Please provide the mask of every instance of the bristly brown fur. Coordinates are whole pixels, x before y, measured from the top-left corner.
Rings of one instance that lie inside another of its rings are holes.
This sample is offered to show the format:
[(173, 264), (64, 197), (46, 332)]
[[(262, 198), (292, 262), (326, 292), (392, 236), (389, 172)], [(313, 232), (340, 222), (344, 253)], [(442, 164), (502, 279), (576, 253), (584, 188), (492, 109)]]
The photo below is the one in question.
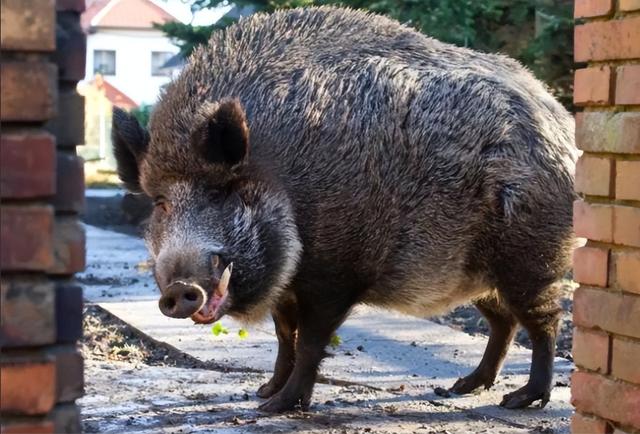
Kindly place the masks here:
[[(165, 89), (151, 119), (149, 145), (134, 166), (125, 151), (118, 160), (121, 177), (130, 186), (134, 177), (148, 195), (171, 202), (170, 216), (155, 212), (147, 239), (157, 261), (156, 272), (160, 286), (181, 273), (206, 275), (205, 256), (213, 251), (235, 265), (230, 288), (233, 303), (229, 313), (247, 318), (271, 309), (281, 345), (274, 377), (259, 393), (272, 397), (261, 407), (267, 411), (282, 411), (308, 404), (318, 368), (331, 335), (358, 302), (384, 306), (419, 315), (431, 314), (474, 298), (492, 326), (492, 336), (480, 367), (452, 388), (460, 394), (494, 382), (518, 321), (528, 330), (534, 344), (531, 377), (526, 386), (504, 398), (504, 407), (523, 407), (540, 398), (544, 404), (549, 396), (558, 307), (550, 285), (568, 270), (572, 239), (573, 172), (577, 151), (573, 142), (573, 118), (523, 66), (504, 56), (478, 52), (438, 42), (392, 20), (358, 11), (321, 7), (255, 15), (213, 35), (209, 44), (196, 49), (180, 76)], [(113, 130), (127, 129), (129, 124), (118, 116)]]

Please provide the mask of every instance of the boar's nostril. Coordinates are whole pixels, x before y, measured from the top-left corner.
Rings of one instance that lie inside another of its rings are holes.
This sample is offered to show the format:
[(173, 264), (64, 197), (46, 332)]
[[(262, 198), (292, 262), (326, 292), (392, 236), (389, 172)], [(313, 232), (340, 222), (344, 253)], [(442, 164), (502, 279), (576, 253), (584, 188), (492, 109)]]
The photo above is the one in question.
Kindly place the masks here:
[(173, 311), (176, 305), (176, 300), (172, 297), (162, 297), (160, 300), (160, 304), (162, 312), (166, 311), (169, 312)]
[(195, 292), (185, 292), (184, 294), (184, 298), (189, 301), (197, 301), (198, 299), (198, 294)]

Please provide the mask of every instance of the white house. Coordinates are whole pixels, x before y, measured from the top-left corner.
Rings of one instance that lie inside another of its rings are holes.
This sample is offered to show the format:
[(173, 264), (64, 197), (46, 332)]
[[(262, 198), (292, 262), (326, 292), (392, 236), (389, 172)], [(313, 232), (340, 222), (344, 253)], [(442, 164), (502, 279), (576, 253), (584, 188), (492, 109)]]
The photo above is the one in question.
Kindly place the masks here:
[(91, 82), (98, 73), (105, 81), (139, 105), (156, 103), (160, 87), (169, 82), (171, 74), (176, 70), (162, 68), (166, 61), (179, 52), (179, 48), (171, 42), (169, 38), (159, 30), (153, 28), (153, 23), (164, 23), (178, 19), (151, 0), (87, 0), (87, 8), (82, 17), (82, 23), (87, 35), (87, 54), (85, 82)]
[[(179, 49), (164, 33), (154, 28), (153, 24), (174, 21), (190, 22), (195, 25), (206, 25), (214, 23), (225, 14), (235, 18), (252, 13), (252, 8), (237, 8), (231, 5), (193, 13), (188, 4), (182, 0), (168, 0), (161, 2), (157, 0), (86, 0), (86, 10), (81, 17), (81, 23), (87, 35), (86, 77), (78, 86), (78, 91), (85, 97), (85, 145), (77, 150), (86, 161), (85, 174), (93, 170), (104, 171), (115, 171), (115, 161), (111, 146), (111, 126), (112, 108), (116, 106), (128, 110), (135, 109), (142, 105), (152, 105), (157, 101), (161, 87), (169, 82), (173, 75), (178, 75), (182, 62), (175, 60)], [(170, 58), (174, 67), (164, 66)], [(169, 7), (174, 13), (168, 12)]]

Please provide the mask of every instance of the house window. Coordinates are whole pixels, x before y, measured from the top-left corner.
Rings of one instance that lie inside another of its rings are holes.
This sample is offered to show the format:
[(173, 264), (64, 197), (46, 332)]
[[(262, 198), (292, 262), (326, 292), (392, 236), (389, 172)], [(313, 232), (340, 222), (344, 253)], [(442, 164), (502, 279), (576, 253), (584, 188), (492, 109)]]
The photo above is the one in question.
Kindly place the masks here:
[(116, 75), (116, 52), (113, 50), (94, 50), (94, 74), (111, 75)]
[(168, 52), (152, 51), (151, 54), (151, 72), (152, 76), (170, 76), (171, 74), (170, 68), (161, 69), (174, 55), (172, 52)]

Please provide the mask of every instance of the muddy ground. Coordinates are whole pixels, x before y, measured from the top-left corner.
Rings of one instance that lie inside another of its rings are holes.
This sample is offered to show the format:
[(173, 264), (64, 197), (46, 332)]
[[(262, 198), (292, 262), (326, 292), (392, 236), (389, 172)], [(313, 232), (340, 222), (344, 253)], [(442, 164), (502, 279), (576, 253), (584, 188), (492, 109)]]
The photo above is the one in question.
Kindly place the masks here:
[[(559, 421), (542, 420), (532, 425), (526, 425), (484, 415), (473, 410), (458, 408), (453, 404), (430, 398), (426, 390), (412, 388), (384, 389), (346, 381), (335, 383), (323, 377), (315, 388), (313, 409), (309, 412), (298, 411), (282, 415), (268, 415), (255, 410), (260, 401), (255, 396), (255, 390), (268, 379), (268, 374), (257, 371), (227, 369), (208, 362), (203, 362), (147, 337), (98, 306), (90, 304), (85, 307), (84, 323), (85, 335), (82, 342), (82, 352), (85, 359), (87, 380), (85, 397), (81, 401), (84, 433), (117, 433), (128, 432), (141, 434), (162, 433), (283, 433), (303, 432), (310, 434), (331, 433), (342, 434), (389, 433), (461, 434), (465, 433), (530, 434), (554, 434)], [(567, 426), (568, 420), (563, 416), (560, 426)]]

